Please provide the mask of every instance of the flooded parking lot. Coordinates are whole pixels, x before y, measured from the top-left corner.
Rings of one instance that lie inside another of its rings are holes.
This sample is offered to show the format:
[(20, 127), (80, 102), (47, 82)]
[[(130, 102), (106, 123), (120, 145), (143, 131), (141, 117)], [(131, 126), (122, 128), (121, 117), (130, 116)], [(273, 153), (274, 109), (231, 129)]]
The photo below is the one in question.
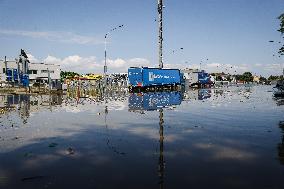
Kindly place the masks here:
[(80, 97), (70, 94), (62, 96), (54, 95), (31, 96), (23, 95), (1, 95), (0, 142), (0, 188), (136, 188), (208, 188), (212, 187), (225, 188), (284, 188), (283, 180), (284, 176), (284, 103), (279, 99), (272, 99), (272, 86), (254, 86), (248, 87), (242, 86), (216, 89), (189, 90), (185, 92), (160, 92), (138, 93), (129, 94), (123, 91), (107, 93), (103, 96), (88, 96)]

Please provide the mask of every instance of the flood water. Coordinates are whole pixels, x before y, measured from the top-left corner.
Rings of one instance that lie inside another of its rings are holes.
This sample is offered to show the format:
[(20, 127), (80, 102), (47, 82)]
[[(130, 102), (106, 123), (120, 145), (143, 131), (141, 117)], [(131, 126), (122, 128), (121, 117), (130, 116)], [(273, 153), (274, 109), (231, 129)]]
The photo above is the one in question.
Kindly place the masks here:
[(97, 97), (77, 98), (71, 95), (57, 96), (48, 96), (4, 95), (0, 96), (1, 105), (0, 132), (0, 188), (134, 188), (277, 188), (284, 188), (284, 123), (284, 102), (279, 99), (273, 99), (272, 86), (256, 86), (248, 87), (242, 86), (217, 89), (190, 90), (184, 93), (178, 92), (165, 92), (129, 94), (125, 92), (107, 94), (105, 98)]

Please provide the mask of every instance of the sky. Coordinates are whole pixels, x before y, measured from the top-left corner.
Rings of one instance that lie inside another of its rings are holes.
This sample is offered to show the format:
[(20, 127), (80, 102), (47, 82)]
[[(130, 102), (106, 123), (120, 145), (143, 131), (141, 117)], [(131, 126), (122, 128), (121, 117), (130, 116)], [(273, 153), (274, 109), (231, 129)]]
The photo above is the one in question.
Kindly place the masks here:
[[(158, 65), (158, 45), (157, 0), (39, 0), (0, 0), (0, 60), (7, 56), (11, 61), (18, 57), (20, 49), (24, 49), (28, 54), (31, 62), (40, 62), (60, 64), (62, 69), (82, 73), (102, 73), (104, 62), (104, 37), (107, 32), (107, 64), (109, 73), (120, 72), (126, 72), (129, 66), (145, 66), (154, 67)], [(246, 71), (265, 76), (282, 74), (284, 63), (284, 56), (278, 57), (277, 50), (284, 41), (278, 30), (279, 26), (278, 16), (284, 12), (284, 0), (164, 0), (164, 36), (163, 57), (164, 67), (173, 68), (202, 68), (209, 72), (242, 73)], [(274, 43), (268, 42), (273, 39)]]

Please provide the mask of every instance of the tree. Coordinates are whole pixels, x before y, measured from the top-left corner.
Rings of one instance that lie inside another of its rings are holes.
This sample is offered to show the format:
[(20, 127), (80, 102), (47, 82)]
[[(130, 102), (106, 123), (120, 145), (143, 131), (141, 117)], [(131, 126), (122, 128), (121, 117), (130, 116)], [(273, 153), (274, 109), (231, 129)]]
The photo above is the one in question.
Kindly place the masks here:
[(259, 78), (260, 83), (267, 83), (267, 79), (265, 77), (261, 76), (260, 75), (260, 80)]
[(253, 81), (253, 77), (251, 72), (244, 72), (242, 76), (243, 81), (248, 82), (252, 82)]
[(280, 78), (280, 76), (275, 76), (271, 75), (268, 77), (268, 81), (270, 81), (279, 80)]
[(60, 75), (61, 79), (62, 82), (66, 77), (70, 77), (73, 78), (75, 76), (80, 76), (80, 74), (73, 72), (71, 72), (61, 71)]
[(232, 80), (231, 76), (229, 75), (227, 75), (226, 78), (227, 81), (231, 82)]
[[(280, 28), (278, 30), (283, 36), (284, 32), (284, 13), (282, 14), (277, 18), (280, 20)], [(278, 53), (281, 55), (284, 55), (284, 46), (283, 44), (282, 47), (281, 46)], [(283, 39), (284, 37), (284, 36), (282, 37)]]

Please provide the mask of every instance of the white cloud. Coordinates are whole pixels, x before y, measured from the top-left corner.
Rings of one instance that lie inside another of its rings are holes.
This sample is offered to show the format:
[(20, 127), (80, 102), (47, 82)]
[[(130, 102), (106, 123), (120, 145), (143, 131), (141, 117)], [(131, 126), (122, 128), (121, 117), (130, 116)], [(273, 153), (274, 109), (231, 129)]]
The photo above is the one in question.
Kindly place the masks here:
[(280, 70), (279, 69), (281, 70), (282, 66), (281, 64), (266, 64), (262, 66), (264, 67), (263, 68), (266, 70), (278, 70), (276, 69)]
[(38, 59), (33, 56), (33, 55), (28, 53), (27, 55), (30, 62), (34, 63), (38, 63), (40, 61)]
[[(39, 60), (31, 54), (27, 54), (31, 62), (42, 62), (52, 64), (56, 64), (60, 65), (63, 71), (72, 71), (80, 73), (103, 73), (104, 61), (98, 61), (95, 56), (82, 57), (78, 55), (73, 55), (62, 58), (54, 57), (56, 56), (49, 55), (43, 60)], [(222, 72), (234, 74), (241, 74), (247, 71), (249, 71), (253, 73), (260, 74), (265, 76), (282, 74), (282, 71), (284, 64), (260, 64), (242, 64), (235, 65), (229, 64), (225, 64), (213, 62), (211, 63), (201, 65), (202, 69), (210, 73), (215, 72)], [(129, 67), (139, 67), (143, 66), (146, 67), (153, 67), (158, 65), (151, 64), (150, 61), (144, 58), (136, 58), (126, 59), (118, 58), (116, 59), (107, 59), (108, 73), (126, 73)], [(183, 69), (187, 67), (189, 68), (198, 69), (200, 68), (200, 64), (166, 64), (165, 62), (164, 67), (169, 68)]]
[[(149, 60), (142, 58), (134, 58), (126, 60), (119, 58), (118, 59), (112, 60), (108, 59), (107, 61), (108, 71), (111, 73), (117, 72), (121, 72), (125, 73), (129, 67), (139, 67), (143, 66), (146, 67), (150, 67), (151, 65)], [(102, 61), (102, 65), (104, 65), (104, 61)]]
[(61, 60), (61, 59), (48, 55), (47, 58), (46, 58), (42, 61), (45, 63), (52, 64), (50, 63), (55, 64), (60, 64)]
[(257, 63), (253, 65), (256, 67), (260, 67), (264, 65)]
[(100, 72), (103, 68), (103, 65), (98, 64), (95, 56), (83, 57), (78, 56), (80, 55), (74, 55), (66, 57), (62, 59), (50, 55), (42, 61), (45, 63), (52, 64), (56, 64), (60, 65), (62, 70), (68, 71), (72, 71), (80, 73)]
[(107, 62), (108, 67), (117, 68), (121, 68), (125, 67), (126, 63), (126, 61), (120, 58), (113, 60), (108, 59)]
[(19, 36), (44, 39), (51, 41), (62, 42), (66, 43), (79, 44), (93, 44), (91, 45), (98, 44), (102, 44), (103, 42), (103, 40), (96, 38), (92, 36), (86, 36), (77, 34), (70, 32), (47, 31), (34, 31), (16, 30), (2, 30), (4, 29), (0, 30), (0, 34), (7, 35)]
[[(83, 57), (76, 55), (68, 56), (64, 58), (58, 58), (54, 56), (48, 55), (43, 61), (44, 63), (51, 64), (56, 64), (60, 65), (62, 70), (65, 71), (72, 71), (80, 73), (103, 73), (104, 61), (97, 61), (96, 57), (95, 56)], [(132, 66), (134, 67), (141, 66), (151, 66), (149, 60), (142, 58), (134, 58), (126, 60), (119, 58), (112, 60), (111, 59), (107, 59), (108, 74), (109, 73), (123, 73), (127, 72), (128, 68)], [(35, 56), (30, 55), (33, 57)]]
[(212, 68), (216, 68), (221, 66), (221, 64), (219, 63), (209, 63), (211, 64), (206, 64), (207, 67)]

